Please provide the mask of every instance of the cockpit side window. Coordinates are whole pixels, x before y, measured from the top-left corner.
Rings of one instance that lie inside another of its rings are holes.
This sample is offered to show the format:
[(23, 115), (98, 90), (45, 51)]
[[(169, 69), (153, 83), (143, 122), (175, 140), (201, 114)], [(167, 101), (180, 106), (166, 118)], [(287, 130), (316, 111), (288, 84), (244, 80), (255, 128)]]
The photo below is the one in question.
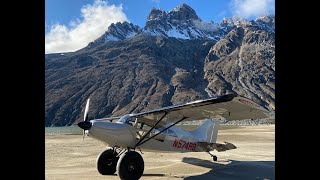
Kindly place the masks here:
[[(174, 131), (173, 132), (170, 128), (166, 130), (161, 133), (164, 134), (166, 137), (167, 135), (172, 136), (177, 137), (177, 136)], [(162, 127), (158, 127), (160, 128), (154, 128), (159, 131), (158, 132), (163, 130), (164, 129), (166, 128)]]

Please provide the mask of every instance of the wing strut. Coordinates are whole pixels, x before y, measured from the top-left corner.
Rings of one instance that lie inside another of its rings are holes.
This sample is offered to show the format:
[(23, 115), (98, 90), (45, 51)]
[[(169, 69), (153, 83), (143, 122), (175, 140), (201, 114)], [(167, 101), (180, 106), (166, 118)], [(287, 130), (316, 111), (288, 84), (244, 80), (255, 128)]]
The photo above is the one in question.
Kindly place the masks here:
[[(150, 131), (143, 136), (143, 138), (141, 138), (141, 140), (135, 145), (137, 146), (141, 145), (153, 138), (163, 132), (175, 125), (183, 120), (187, 118), (188, 117), (182, 117), (181, 119), (169, 126), (165, 128), (156, 134), (152, 136), (145, 140), (146, 141), (140, 142), (152, 131)], [(158, 122), (151, 128), (151, 130), (155, 128), (155, 127)], [(160, 120), (162, 120), (161, 118)]]
[(145, 134), (144, 135), (135, 146), (135, 147), (140, 145), (144, 143), (145, 141), (142, 143), (141, 143), (145, 138), (146, 136), (150, 134), (150, 133), (156, 126), (156, 125), (160, 123), (160, 122), (168, 113), (165, 111), (163, 116), (159, 119), (149, 131)]

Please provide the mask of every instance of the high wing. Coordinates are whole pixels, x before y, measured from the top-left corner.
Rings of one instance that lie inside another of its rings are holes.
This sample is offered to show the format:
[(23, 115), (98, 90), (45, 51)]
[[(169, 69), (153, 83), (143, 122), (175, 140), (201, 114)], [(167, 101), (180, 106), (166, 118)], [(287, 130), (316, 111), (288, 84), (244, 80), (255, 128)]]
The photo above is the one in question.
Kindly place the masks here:
[[(146, 112), (139, 113), (130, 115), (137, 122), (152, 126), (156, 125), (161, 126), (167, 123), (175, 123), (182, 120), (187, 121), (202, 120), (208, 118), (217, 118), (222, 117), (228, 120), (234, 120), (251, 119), (264, 118), (268, 117), (270, 112), (251, 100), (243, 97), (232, 94), (207, 99), (195, 101), (183, 104), (170, 106)], [(156, 122), (161, 118), (162, 118), (161, 122)]]
[(116, 117), (111, 117), (105, 118), (95, 119), (92, 120), (96, 121), (111, 121), (112, 123), (113, 120), (117, 120), (121, 118), (123, 116), (120, 116)]

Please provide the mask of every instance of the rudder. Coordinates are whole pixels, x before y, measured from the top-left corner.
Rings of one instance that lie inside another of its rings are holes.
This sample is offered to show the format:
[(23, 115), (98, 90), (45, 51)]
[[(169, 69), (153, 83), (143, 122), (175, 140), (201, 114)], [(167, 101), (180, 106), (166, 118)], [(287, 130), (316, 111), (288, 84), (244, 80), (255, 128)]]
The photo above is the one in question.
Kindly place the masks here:
[(193, 135), (195, 137), (198, 139), (198, 142), (202, 142), (215, 143), (217, 139), (217, 138), (219, 123), (217, 120), (209, 119), (207, 119), (196, 129), (192, 131), (190, 131)]

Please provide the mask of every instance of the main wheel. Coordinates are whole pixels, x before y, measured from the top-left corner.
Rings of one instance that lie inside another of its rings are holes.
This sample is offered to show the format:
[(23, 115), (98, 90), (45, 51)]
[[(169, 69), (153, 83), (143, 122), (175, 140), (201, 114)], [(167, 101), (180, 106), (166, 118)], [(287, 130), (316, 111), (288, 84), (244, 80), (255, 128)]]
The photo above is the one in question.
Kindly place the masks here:
[(120, 157), (117, 164), (117, 172), (120, 179), (125, 180), (135, 180), (139, 179), (142, 175), (144, 170), (144, 162), (142, 156), (138, 153), (134, 151), (128, 151), (120, 156)]
[(101, 153), (100, 154), (97, 159), (97, 169), (100, 174), (105, 175), (110, 175), (115, 173), (116, 171), (117, 162), (119, 158), (120, 157), (116, 157), (117, 155), (117, 151), (116, 153), (112, 148), (106, 150)]

